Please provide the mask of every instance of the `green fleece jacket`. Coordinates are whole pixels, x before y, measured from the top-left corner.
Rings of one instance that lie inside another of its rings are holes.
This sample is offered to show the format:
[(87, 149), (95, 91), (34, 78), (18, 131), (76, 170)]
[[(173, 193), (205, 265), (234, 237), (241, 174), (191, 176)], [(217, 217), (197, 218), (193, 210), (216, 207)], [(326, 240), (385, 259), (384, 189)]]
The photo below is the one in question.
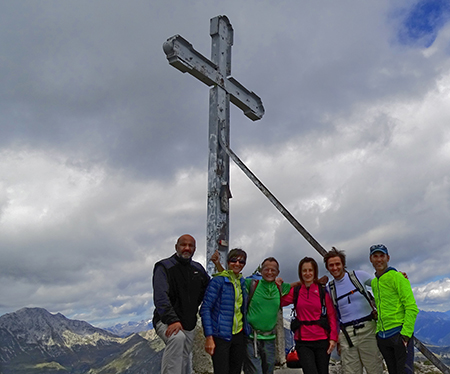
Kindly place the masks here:
[(411, 338), (414, 331), (414, 326), (417, 315), (419, 311), (415, 301), (409, 280), (404, 277), (402, 273), (398, 272), (393, 268), (388, 268), (380, 277), (376, 277), (372, 280), (371, 285), (374, 295), (378, 312), (377, 331), (386, 331), (397, 327), (402, 326), (400, 334)]

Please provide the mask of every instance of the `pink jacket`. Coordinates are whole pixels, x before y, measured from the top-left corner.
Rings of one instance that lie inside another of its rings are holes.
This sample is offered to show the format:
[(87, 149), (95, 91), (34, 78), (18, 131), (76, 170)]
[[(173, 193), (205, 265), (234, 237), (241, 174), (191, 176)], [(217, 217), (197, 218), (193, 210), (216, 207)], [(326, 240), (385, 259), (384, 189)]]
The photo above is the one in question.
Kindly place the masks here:
[[(307, 341), (311, 341), (328, 339), (336, 341), (338, 340), (338, 326), (336, 313), (329, 294), (326, 291), (325, 298), (325, 302), (329, 324), (331, 329), (329, 338), (327, 332), (319, 325), (303, 325), (295, 332), (294, 339), (299, 340)], [(298, 301), (296, 307), (297, 318), (300, 320), (311, 321), (318, 320), (321, 315), (321, 303), (319, 289), (317, 284), (314, 283), (308, 288), (302, 285), (299, 292)], [(293, 303), (294, 293), (294, 288), (292, 287), (289, 294), (282, 297), (281, 304), (283, 307)], [(299, 331), (301, 328), (301, 335)]]

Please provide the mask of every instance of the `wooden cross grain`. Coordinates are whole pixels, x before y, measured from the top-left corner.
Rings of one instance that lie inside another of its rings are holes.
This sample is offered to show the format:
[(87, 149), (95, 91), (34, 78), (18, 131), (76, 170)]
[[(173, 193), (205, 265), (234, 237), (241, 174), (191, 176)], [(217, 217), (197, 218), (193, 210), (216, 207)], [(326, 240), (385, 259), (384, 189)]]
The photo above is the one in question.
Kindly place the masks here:
[(221, 262), (226, 264), (226, 258), (229, 248), (229, 199), (231, 195), (229, 184), (229, 157), (221, 143), (229, 144), (230, 110), (230, 101), (242, 110), (247, 117), (254, 121), (261, 119), (264, 114), (264, 109), (261, 99), (254, 93), (248, 90), (231, 76), (231, 47), (233, 43), (233, 28), (226, 16), (218, 16), (210, 20), (210, 35), (212, 39), (211, 60), (208, 59), (195, 50), (191, 44), (178, 34), (170, 38), (162, 45), (170, 65), (183, 72), (187, 72), (206, 84), (213, 87), (210, 89), (209, 116), (209, 148), (208, 171), (207, 224), (207, 236), (206, 240), (207, 252), (207, 270), (210, 275), (214, 272), (214, 265), (208, 260), (217, 248), (221, 254)]

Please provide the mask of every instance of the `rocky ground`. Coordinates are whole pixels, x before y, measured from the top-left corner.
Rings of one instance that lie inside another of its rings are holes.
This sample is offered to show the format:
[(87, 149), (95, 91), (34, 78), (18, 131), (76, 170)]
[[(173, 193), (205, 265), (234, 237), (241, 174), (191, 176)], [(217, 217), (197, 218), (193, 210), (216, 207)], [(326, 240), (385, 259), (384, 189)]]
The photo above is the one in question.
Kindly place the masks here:
[[(193, 372), (196, 374), (213, 374), (210, 356), (204, 351), (204, 337), (200, 321), (196, 328), (196, 337), (194, 343), (194, 349)], [(420, 353), (416, 352), (416, 359), (421, 360), (415, 362), (415, 374), (441, 374), (441, 371), (439, 370), (422, 356), (422, 359)], [(342, 374), (341, 364), (339, 359), (335, 360), (334, 358), (340, 357), (336, 355), (336, 357), (332, 357), (331, 362), (330, 360), (329, 374)], [(304, 372), (300, 369), (291, 369), (284, 366), (276, 369), (274, 373), (281, 374), (301, 374)], [(278, 357), (284, 356), (284, 346), (278, 353)], [(389, 374), (386, 369), (383, 374)], [(283, 322), (278, 325), (283, 327)], [(163, 349), (163, 344), (161, 341), (162, 347)]]
[[(433, 364), (428, 364), (420, 362), (415, 362), (415, 374), (442, 374)], [(342, 369), (339, 361), (330, 363), (329, 374), (342, 374)], [(300, 369), (279, 368), (274, 373), (281, 374), (300, 374), (304, 372)], [(383, 373), (388, 374), (387, 369)]]

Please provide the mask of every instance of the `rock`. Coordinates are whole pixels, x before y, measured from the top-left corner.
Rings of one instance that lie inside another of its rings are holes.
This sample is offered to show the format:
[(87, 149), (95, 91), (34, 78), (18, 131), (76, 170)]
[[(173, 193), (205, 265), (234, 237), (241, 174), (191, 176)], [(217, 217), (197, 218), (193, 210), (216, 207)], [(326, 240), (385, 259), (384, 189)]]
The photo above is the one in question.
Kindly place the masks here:
[(195, 330), (195, 334), (193, 350), (193, 361), (192, 363), (193, 373), (198, 374), (212, 374), (213, 370), (211, 356), (206, 352), (204, 348), (205, 344), (205, 339), (200, 317), (198, 320)]

